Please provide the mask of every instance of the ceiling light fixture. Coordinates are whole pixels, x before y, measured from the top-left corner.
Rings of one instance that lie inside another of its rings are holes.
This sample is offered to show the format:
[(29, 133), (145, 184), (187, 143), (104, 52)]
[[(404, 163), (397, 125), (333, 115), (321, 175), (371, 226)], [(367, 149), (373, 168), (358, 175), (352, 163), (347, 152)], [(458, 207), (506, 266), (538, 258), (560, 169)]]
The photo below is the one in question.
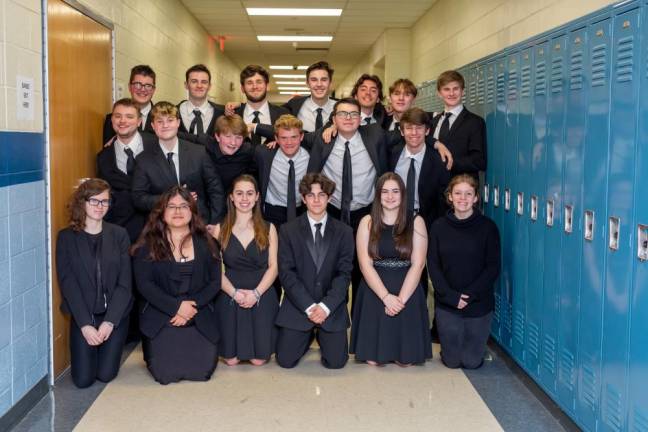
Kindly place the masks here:
[(307, 82), (303, 81), (275, 81), (275, 84), (280, 85), (301, 85), (305, 86)]
[(253, 16), (340, 16), (342, 13), (342, 9), (328, 8), (327, 9), (321, 8), (246, 8), (248, 15)]
[(305, 70), (309, 67), (305, 65), (294, 66), (288, 65), (270, 65), (269, 67), (270, 69), (281, 70)]
[(281, 78), (298, 79), (302, 79), (302, 80), (306, 79), (306, 76), (302, 74), (273, 74), (272, 76), (275, 78)]
[(297, 36), (269, 35), (258, 35), (257, 37), (258, 41), (267, 42), (329, 42), (333, 40), (333, 36)]
[(307, 91), (280, 91), (279, 94), (286, 95), (308, 95), (311, 93)]
[(308, 87), (302, 86), (298, 87), (292, 86), (280, 86), (279, 85), (278, 90), (296, 90), (307, 91), (309, 90)]

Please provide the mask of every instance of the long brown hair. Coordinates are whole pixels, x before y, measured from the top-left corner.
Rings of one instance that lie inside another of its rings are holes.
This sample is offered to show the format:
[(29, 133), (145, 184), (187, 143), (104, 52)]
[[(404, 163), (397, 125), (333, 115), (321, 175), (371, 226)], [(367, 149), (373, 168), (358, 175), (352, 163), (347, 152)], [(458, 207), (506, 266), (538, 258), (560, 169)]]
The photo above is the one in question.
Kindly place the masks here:
[(210, 251), (213, 257), (219, 258), (218, 248), (212, 238), (209, 234), (204, 223), (198, 213), (196, 202), (191, 195), (190, 191), (178, 185), (171, 188), (160, 196), (158, 201), (150, 213), (146, 224), (136, 243), (131, 248), (131, 255), (135, 255), (141, 247), (146, 246), (149, 250), (148, 258), (153, 261), (174, 260), (173, 249), (168, 237), (170, 233), (167, 225), (164, 219), (164, 214), (170, 200), (176, 196), (179, 196), (189, 204), (192, 217), (189, 223), (189, 234), (184, 237), (179, 247), (181, 251), (185, 243), (193, 236), (201, 237), (206, 240)]
[(405, 186), (400, 176), (392, 172), (387, 172), (378, 179), (375, 190), (375, 195), (371, 210), (370, 233), (368, 248), (370, 257), (375, 260), (381, 258), (378, 249), (378, 244), (383, 230), (386, 226), (382, 220), (381, 192), (384, 185), (387, 181), (391, 180), (396, 182), (400, 191), (401, 199), (397, 218), (394, 225), (392, 234), (395, 242), (395, 247), (402, 259), (409, 259), (413, 248), (412, 242), (413, 232), (413, 217), (407, 213), (407, 195), (405, 191)]
[(110, 191), (110, 186), (105, 180), (97, 178), (90, 178), (88, 179), (82, 179), (77, 187), (72, 194), (68, 202), (67, 207), (69, 215), (69, 226), (73, 231), (78, 232), (84, 230), (86, 218), (85, 204), (88, 199), (105, 191)]
[[(260, 200), (257, 200), (253, 209), (252, 220), (254, 232), (254, 238), (259, 250), (265, 250), (269, 244), (269, 226), (262, 217), (260, 206)], [(226, 248), (231, 237), (233, 227), (236, 221), (236, 209), (231, 198), (227, 198), (227, 213), (224, 220), (221, 225), (220, 235), (219, 238), (222, 249)], [(244, 174), (238, 177), (234, 180), (230, 191), (230, 195), (233, 193), (237, 184), (243, 182), (248, 182), (252, 184), (256, 193), (259, 192), (256, 180), (250, 175)]]

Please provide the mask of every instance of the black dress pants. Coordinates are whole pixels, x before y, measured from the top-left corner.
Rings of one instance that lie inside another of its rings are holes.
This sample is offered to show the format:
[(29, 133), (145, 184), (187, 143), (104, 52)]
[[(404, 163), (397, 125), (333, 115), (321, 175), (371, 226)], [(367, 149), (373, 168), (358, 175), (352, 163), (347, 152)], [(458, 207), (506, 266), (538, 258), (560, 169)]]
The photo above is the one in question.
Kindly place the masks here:
[(339, 369), (345, 366), (348, 359), (348, 347), (347, 330), (336, 332), (327, 332), (319, 328), (314, 328), (309, 331), (302, 331), (281, 327), (280, 326), (278, 334), (276, 350), (276, 359), (280, 367), (285, 368), (294, 368), (308, 350), (315, 337), (316, 337), (321, 351), (321, 362), (323, 366), (329, 369)]

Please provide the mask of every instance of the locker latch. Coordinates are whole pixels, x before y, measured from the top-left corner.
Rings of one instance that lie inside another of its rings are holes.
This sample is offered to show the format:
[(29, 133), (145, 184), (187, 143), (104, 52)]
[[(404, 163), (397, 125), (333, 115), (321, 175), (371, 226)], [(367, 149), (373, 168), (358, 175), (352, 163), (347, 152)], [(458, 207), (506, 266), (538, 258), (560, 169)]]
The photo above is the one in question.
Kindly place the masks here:
[(550, 227), (554, 226), (554, 201), (552, 200), (547, 200), (546, 207), (546, 225)]
[(484, 203), (488, 203), (489, 201), (489, 185), (487, 184), (485, 184), (484, 187), (483, 195), (484, 199)]
[(618, 250), (619, 246), (620, 228), (620, 217), (609, 217), (609, 222), (608, 226), (609, 232), (609, 248), (612, 250)]
[(507, 213), (510, 209), (511, 199), (511, 192), (509, 188), (506, 188), (505, 191), (505, 211), (507, 211)]
[(524, 193), (522, 192), (518, 192), (517, 195), (517, 214), (521, 216), (524, 212)]
[(531, 207), (530, 211), (531, 215), (531, 219), (532, 221), (536, 221), (538, 217), (538, 198), (536, 195), (532, 195), (531, 198)]
[(571, 205), (565, 205), (564, 210), (564, 229), (565, 233), (572, 233), (573, 229), (573, 206)]
[(494, 207), (499, 207), (499, 186), (495, 186), (493, 192), (493, 201)]
[(640, 261), (648, 261), (648, 225), (642, 224), (638, 224), (638, 233), (637, 237), (638, 241), (638, 249), (637, 256)]
[(585, 240), (592, 241), (594, 237), (594, 211), (590, 210), (586, 210), (584, 214), (584, 236)]

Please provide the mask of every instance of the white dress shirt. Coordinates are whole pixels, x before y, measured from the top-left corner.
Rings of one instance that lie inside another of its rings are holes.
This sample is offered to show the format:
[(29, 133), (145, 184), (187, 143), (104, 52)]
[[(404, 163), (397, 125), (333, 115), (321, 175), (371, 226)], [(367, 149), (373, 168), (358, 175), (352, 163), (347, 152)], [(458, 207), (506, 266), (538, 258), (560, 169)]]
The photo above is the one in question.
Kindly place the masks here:
[[(272, 125), (272, 122), (270, 114), (269, 105), (266, 100), (259, 109), (255, 109), (248, 103), (245, 104), (243, 115), (244, 122), (247, 124), (253, 123), (254, 117), (254, 112), (259, 110), (259, 123), (268, 125)], [(265, 143), (266, 139), (265, 137), (260, 136), (261, 140), (261, 143)]]
[(127, 174), (127, 163), (128, 157), (125, 152), (125, 148), (130, 148), (133, 152), (134, 158), (143, 151), (143, 143), (142, 138), (139, 132), (136, 132), (129, 143), (130, 144), (125, 144), (121, 142), (118, 137), (115, 141), (114, 148), (116, 159), (117, 166), (119, 170), (126, 174)]
[(148, 104), (140, 109), (142, 120), (140, 127), (140, 130), (144, 131), (145, 129), (146, 124), (147, 120), (149, 114), (152, 109), (153, 104), (150, 101)]
[[(195, 116), (193, 111), (196, 109), (200, 110), (201, 114), (203, 127), (203, 131), (206, 133), (208, 127), (212, 119), (214, 112), (213, 106), (206, 99), (202, 106), (196, 107), (188, 100), (181, 102), (179, 109), (182, 121), (187, 131), (190, 131), (190, 126)], [(197, 135), (197, 128), (195, 132)]]
[[(307, 216), (313, 237), (313, 241), (315, 241), (315, 236), (317, 230), (315, 226), (316, 223), (322, 223), (320, 230), (323, 239), (325, 230), (328, 217), (328, 214), (325, 214), (323, 218), (319, 221), (313, 220), (307, 212)], [(314, 303), (309, 306), (305, 311), (306, 314), (309, 315), (313, 308), (318, 305), (323, 309), (328, 317), (330, 314), (330, 309), (322, 302)]]
[(178, 155), (179, 147), (179, 142), (176, 136), (174, 146), (172, 150), (168, 150), (162, 143), (158, 143), (166, 159), (168, 159), (168, 153), (173, 152), (172, 159), (174, 163), (176, 172), (176, 177), (179, 183), (180, 176), (179, 167), (179, 153)]
[[(450, 129), (454, 123), (458, 116), (464, 108), (463, 104), (460, 104), (448, 112), (453, 113), (448, 119), (449, 123), (448, 125)], [(443, 121), (447, 121), (442, 117), (438, 122), (433, 135), (434, 139), (438, 139), (438, 138)], [(441, 115), (445, 115), (445, 111), (441, 113)]]
[(298, 118), (303, 122), (303, 130), (305, 131), (312, 132), (316, 130), (315, 128), (318, 108), (322, 108), (322, 125), (326, 124), (333, 110), (335, 103), (335, 101), (329, 98), (323, 107), (318, 105), (313, 101), (312, 97), (308, 97), (304, 102), (298, 114)]
[(271, 167), (268, 186), (266, 194), (265, 202), (274, 206), (283, 206), (287, 207), (287, 189), (289, 169), (289, 160), (293, 160), (295, 172), (295, 189), (296, 207), (300, 206), (302, 202), (299, 192), (299, 183), (306, 173), (310, 157), (308, 151), (301, 147), (292, 158), (288, 158), (280, 148), (276, 153)]
[(407, 184), (407, 180), (410, 164), (410, 160), (414, 158), (415, 176), (414, 204), (413, 208), (416, 210), (420, 209), (418, 185), (423, 161), (426, 149), (425, 143), (424, 145), (423, 143), (421, 151), (416, 154), (411, 154), (406, 145), (399, 157), (395, 171), (401, 178), (406, 186)]

